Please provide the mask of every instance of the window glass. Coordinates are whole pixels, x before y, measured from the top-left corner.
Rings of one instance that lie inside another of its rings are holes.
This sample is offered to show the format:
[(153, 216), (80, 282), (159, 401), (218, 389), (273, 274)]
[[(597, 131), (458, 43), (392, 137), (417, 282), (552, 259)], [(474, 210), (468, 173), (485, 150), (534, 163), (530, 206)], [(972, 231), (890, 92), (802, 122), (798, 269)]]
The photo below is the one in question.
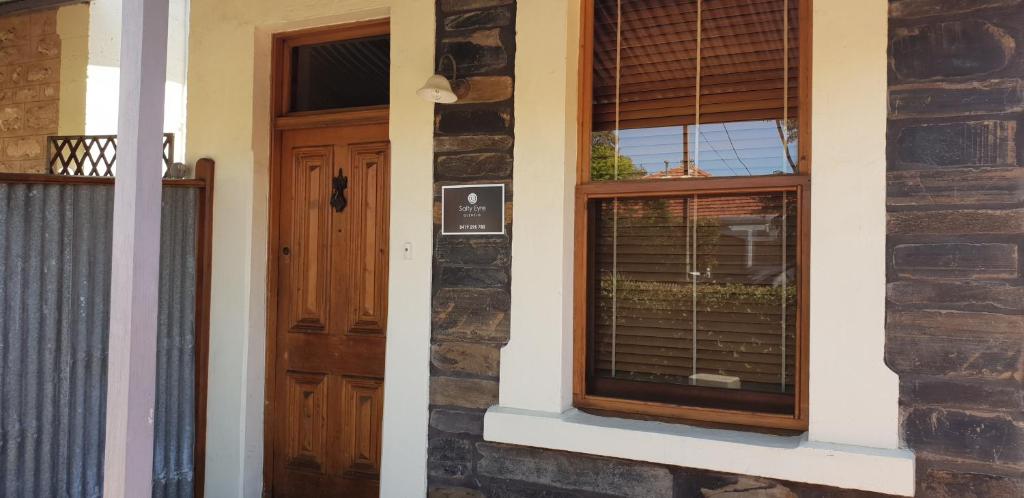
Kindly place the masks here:
[(703, 401), (699, 393), (681, 386), (781, 394), (781, 398), (763, 396), (761, 410), (785, 412), (792, 409), (796, 331), (797, 213), (793, 193), (691, 195), (660, 198), (592, 200), (590, 205), (592, 244), (590, 281), (593, 357), (591, 376), (594, 389), (624, 397), (720, 407), (720, 399), (711, 393)]
[(576, 257), (584, 262), (585, 276), (577, 276), (577, 291), (586, 294), (585, 315), (576, 318), (587, 325), (576, 332), (587, 362), (576, 386), (577, 407), (717, 422), (726, 409), (731, 422), (781, 428), (806, 428), (806, 308), (800, 287), (806, 280), (807, 231), (803, 205), (809, 180), (809, 165), (800, 163), (799, 0), (594, 0), (592, 60), (585, 60), (585, 74), (591, 78), (590, 151), (577, 191), (581, 199), (576, 217), (583, 223)]
[(595, 0), (594, 25), (591, 180), (694, 178), (798, 174), (799, 32), (796, 0), (700, 0), (679, 1), (657, 0)]
[(388, 35), (369, 38), (346, 40), (322, 44), (301, 46), (292, 49), (291, 101), (290, 112), (298, 112), (388, 105), (389, 96), (390, 41)]

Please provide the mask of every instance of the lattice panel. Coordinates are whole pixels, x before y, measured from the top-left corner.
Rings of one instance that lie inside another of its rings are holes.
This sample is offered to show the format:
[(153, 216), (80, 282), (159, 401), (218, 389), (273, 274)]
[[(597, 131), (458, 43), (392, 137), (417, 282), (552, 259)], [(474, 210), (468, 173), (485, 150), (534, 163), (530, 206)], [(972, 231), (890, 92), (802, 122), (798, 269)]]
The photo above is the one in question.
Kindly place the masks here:
[[(74, 136), (51, 136), (48, 140), (48, 158), (49, 172), (54, 175), (75, 176), (108, 177), (114, 176), (116, 171), (117, 135), (76, 135)], [(166, 176), (174, 162), (174, 134), (164, 134), (162, 174)]]

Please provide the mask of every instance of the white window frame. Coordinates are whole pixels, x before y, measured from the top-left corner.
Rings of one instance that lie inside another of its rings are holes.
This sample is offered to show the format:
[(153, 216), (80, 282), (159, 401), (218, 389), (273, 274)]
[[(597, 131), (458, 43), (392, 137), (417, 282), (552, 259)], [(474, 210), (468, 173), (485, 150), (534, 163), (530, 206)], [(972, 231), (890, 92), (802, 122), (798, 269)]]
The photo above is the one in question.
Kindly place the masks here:
[(799, 436), (778, 436), (591, 415), (572, 408), (573, 194), (576, 185), (580, 27), (580, 0), (560, 0), (556, 9), (550, 0), (519, 0), (517, 8), (514, 181), (510, 343), (501, 352), (500, 404), (490, 409), (485, 418), (485, 440), (901, 495), (914, 495), (914, 454), (902, 448), (899, 435), (898, 378), (884, 363), (885, 323), (886, 160), (885, 155), (888, 9), (886, 0), (815, 0), (813, 9), (812, 120), (812, 158), (815, 173), (811, 180), (810, 387), (809, 431)]

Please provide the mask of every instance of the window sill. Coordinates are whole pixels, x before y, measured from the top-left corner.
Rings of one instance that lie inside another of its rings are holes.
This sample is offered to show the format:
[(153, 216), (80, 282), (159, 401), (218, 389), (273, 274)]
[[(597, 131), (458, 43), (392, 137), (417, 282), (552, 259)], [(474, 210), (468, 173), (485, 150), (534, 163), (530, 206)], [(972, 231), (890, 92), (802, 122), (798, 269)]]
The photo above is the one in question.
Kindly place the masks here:
[(896, 495), (914, 496), (914, 454), (908, 450), (872, 448), (807, 441), (806, 435), (780, 436), (599, 416), (572, 409), (560, 414), (494, 406), (487, 411), (484, 422), (484, 439), (490, 441), (710, 470)]

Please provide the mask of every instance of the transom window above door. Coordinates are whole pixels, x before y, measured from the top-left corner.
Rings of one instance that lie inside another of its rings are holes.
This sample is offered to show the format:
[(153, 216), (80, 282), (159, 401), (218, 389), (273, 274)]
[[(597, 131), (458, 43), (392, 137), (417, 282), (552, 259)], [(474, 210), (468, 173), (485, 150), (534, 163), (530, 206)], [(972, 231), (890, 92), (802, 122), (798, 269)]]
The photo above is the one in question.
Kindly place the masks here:
[(809, 29), (802, 29), (810, 0), (588, 0), (584, 5), (580, 152), (577, 193), (576, 352), (574, 402), (580, 408), (634, 415), (800, 430), (807, 424), (807, 289), (809, 177), (809, 100), (807, 96)]
[(369, 37), (289, 46), (289, 82), (290, 86), (288, 112), (301, 112), (339, 110), (355, 108), (388, 106), (389, 102), (390, 35), (381, 35)]

